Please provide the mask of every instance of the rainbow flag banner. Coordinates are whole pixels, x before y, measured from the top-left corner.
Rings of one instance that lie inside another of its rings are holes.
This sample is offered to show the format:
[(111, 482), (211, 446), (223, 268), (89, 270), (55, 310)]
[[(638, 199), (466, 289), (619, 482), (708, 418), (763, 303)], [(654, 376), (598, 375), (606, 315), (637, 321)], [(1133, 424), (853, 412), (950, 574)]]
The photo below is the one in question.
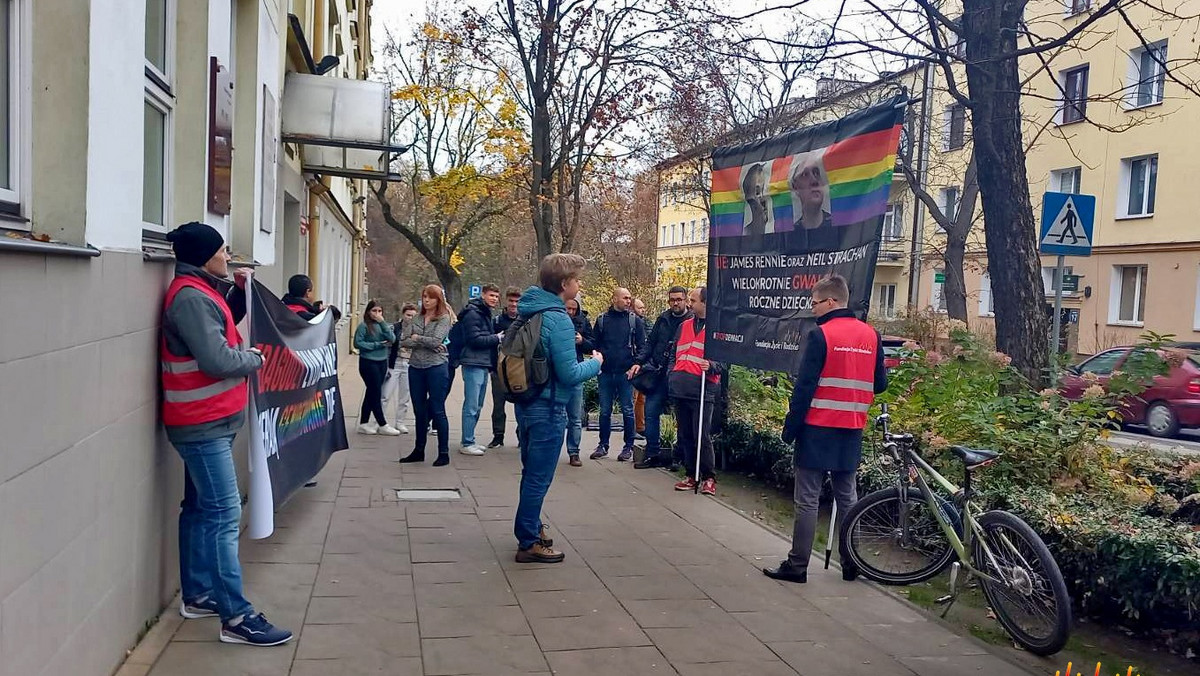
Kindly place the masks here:
[(883, 219), (892, 195), (893, 177), (906, 100), (898, 97), (839, 119), (738, 146), (715, 149), (712, 161), (709, 266), (709, 299), (710, 327), (707, 348), (713, 359), (772, 370), (793, 370), (799, 366), (801, 337), (814, 323), (811, 307), (811, 288), (822, 276), (837, 272), (850, 282), (851, 308), (865, 316), (870, 298)]

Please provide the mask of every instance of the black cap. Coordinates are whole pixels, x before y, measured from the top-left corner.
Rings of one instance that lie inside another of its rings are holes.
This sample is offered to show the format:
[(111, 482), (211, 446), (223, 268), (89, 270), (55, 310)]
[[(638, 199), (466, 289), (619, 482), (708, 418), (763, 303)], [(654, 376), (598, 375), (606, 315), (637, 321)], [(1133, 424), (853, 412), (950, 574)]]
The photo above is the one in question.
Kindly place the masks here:
[(171, 243), (177, 260), (199, 267), (207, 263), (224, 245), (224, 240), (220, 233), (209, 225), (199, 222), (189, 222), (178, 227), (165, 235)]

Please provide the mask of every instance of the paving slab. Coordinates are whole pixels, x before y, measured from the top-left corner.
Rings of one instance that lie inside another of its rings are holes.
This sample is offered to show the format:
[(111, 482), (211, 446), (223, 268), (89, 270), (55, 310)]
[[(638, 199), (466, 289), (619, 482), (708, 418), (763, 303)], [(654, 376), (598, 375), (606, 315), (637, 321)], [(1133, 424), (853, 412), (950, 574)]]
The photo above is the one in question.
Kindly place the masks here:
[[(412, 439), (357, 435), (350, 425), (352, 449), (337, 453), (319, 476), (318, 487), (299, 492), (279, 514), (272, 538), (242, 544), (246, 594), (276, 623), (297, 632), (292, 645), (262, 650), (219, 644), (217, 620), (180, 621), (171, 607), (118, 673), (124, 676), (252, 675), (257, 676), (446, 676), (530, 674), (609, 676), (914, 676), (955, 676), (966, 673), (1012, 676), (1028, 674), (971, 637), (957, 635), (915, 608), (869, 584), (842, 582), (837, 571), (811, 566), (809, 585), (784, 584), (766, 578), (760, 571), (786, 553), (790, 543), (712, 498), (672, 491), (673, 477), (662, 471), (639, 471), (609, 458), (572, 469), (563, 457), (542, 516), (566, 561), (557, 565), (516, 563), (512, 519), (519, 496), (520, 456), (515, 448), (496, 449), (477, 459), (453, 455), (450, 467), (399, 465), (394, 459), (411, 449)], [(400, 502), (393, 491), (397, 488), (460, 488), (458, 500)], [(362, 396), (352, 359), (344, 366), (343, 387), (349, 402)], [(449, 409), (456, 412), (462, 397), (456, 383)], [(452, 439), (460, 434), (452, 417)]]

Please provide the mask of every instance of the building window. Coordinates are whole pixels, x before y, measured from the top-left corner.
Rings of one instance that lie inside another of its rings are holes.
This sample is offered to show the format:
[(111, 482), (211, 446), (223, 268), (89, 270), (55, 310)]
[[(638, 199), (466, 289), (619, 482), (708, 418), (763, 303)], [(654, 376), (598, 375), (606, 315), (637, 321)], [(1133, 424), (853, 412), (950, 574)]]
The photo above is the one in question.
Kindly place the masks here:
[(1086, 12), (1090, 7), (1090, 0), (1064, 0), (1065, 12), (1066, 16), (1074, 16)]
[(934, 270), (934, 279), (931, 288), (931, 300), (930, 304), (932, 309), (939, 312), (946, 312), (947, 310), (944, 288), (945, 272), (941, 269)]
[(1132, 266), (1115, 266), (1113, 270), (1112, 287), (1110, 298), (1110, 323), (1140, 325), (1144, 324), (1144, 315), (1147, 281), (1147, 265), (1134, 265)]
[[(1059, 281), (1057, 277), (1057, 266), (1041, 267), (1041, 274), (1043, 283), (1044, 293), (1047, 296), (1053, 296), (1059, 285)], [(1063, 275), (1069, 275), (1073, 274), (1073, 266), (1063, 266)], [(1064, 295), (1070, 295), (1075, 292), (1064, 292)]]
[(18, 0), (0, 0), (0, 54), (4, 55), (0, 66), (0, 211), (19, 214), (20, 190), (20, 165), (22, 128), (20, 111), (23, 103), (20, 96), (22, 31)]
[(664, 224), (661, 228), (659, 242), (659, 246), (667, 246), (668, 230), (668, 226)]
[(1081, 167), (1075, 167), (1071, 168), (1051, 171), (1051, 183), (1050, 190), (1053, 192), (1080, 194), (1081, 178)]
[(1062, 79), (1063, 103), (1062, 101), (1060, 124), (1067, 124), (1082, 121), (1086, 115), (1087, 92), (1089, 67), (1085, 65), (1062, 72)]
[(943, 151), (957, 150), (965, 146), (965, 107), (960, 104), (955, 104), (945, 108), (943, 124)]
[(1158, 164), (1158, 155), (1147, 156), (1122, 160), (1122, 176), (1121, 189), (1124, 195), (1119, 204), (1124, 205), (1123, 216), (1149, 216), (1154, 214)]
[(941, 189), (940, 194), (940, 204), (942, 212), (948, 221), (953, 221), (957, 220), (960, 203), (960, 189), (956, 186), (952, 186)]
[(172, 133), (172, 113), (174, 102), (172, 83), (174, 64), (174, 0), (146, 0), (144, 125), (143, 132), (143, 228), (151, 231), (166, 232), (170, 205), (170, 188)]
[(1130, 91), (1128, 105), (1132, 107), (1140, 107), (1161, 103), (1164, 98), (1167, 56), (1167, 40), (1131, 51)]
[(694, 218), (690, 223), (690, 242), (695, 243), (699, 242), (699, 234), (697, 228), (697, 222)]
[(891, 242), (900, 241), (903, 236), (903, 203), (887, 204), (887, 209), (884, 216), (882, 237), (884, 242)]
[(707, 218), (701, 219), (702, 237), (702, 242), (709, 242), (709, 226)]
[(994, 317), (994, 305), (989, 274), (985, 272), (982, 276), (979, 297), (979, 305), (978, 314), (982, 317)]
[(891, 319), (896, 316), (896, 292), (897, 286), (894, 284), (876, 284), (873, 305), (876, 315), (883, 318)]

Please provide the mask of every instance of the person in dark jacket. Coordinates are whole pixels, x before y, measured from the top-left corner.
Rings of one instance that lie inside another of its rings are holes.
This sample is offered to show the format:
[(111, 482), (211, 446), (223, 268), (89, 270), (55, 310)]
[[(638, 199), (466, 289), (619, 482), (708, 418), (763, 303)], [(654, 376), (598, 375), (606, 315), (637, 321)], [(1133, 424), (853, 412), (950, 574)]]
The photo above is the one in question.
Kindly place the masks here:
[(614, 291), (611, 308), (597, 318), (594, 328), (594, 348), (604, 356), (604, 362), (599, 379), (600, 433), (600, 443), (590, 457), (594, 460), (608, 456), (611, 433), (612, 407), (615, 400), (622, 409), (624, 444), (617, 461), (627, 461), (632, 458), (635, 433), (632, 387), (627, 374), (645, 343), (645, 322), (631, 311), (632, 296), (628, 289), (619, 288)]
[(243, 595), (242, 571), (238, 553), (241, 502), (232, 450), (233, 440), (245, 421), (249, 390), (247, 377), (263, 366), (263, 356), (254, 348), (244, 349), (236, 325), (246, 314), (245, 286), (249, 279), (249, 270), (238, 270), (231, 285), (227, 280), (230, 257), (219, 232), (207, 224), (192, 221), (166, 234), (176, 255), (176, 275), (167, 291), (161, 316), (160, 371), (163, 390), (162, 419), (167, 437), (182, 459), (185, 468), (184, 493), (179, 520), (180, 569), (182, 601), (179, 612), (186, 619), (220, 617), (219, 641), (269, 647), (291, 641), (292, 632), (272, 626)]
[(482, 287), (481, 297), (470, 300), (459, 317), (464, 345), (457, 364), (461, 366), (464, 389), (464, 400), (462, 410), (462, 441), (460, 453), (474, 456), (485, 455), (485, 447), (475, 442), (475, 431), (486, 396), (489, 376), (496, 371), (499, 346), (502, 334), (498, 332), (492, 312), (499, 304), (500, 288), (489, 283)]
[[(506, 408), (507, 402), (499, 385), (497, 372), (493, 370), (491, 379), (492, 399), (493, 406), (491, 418), (493, 437), (487, 446), (487, 450), (504, 446), (507, 426)], [(518, 304), (522, 294), (521, 289), (514, 287), (509, 287), (505, 293), (505, 310), (496, 318), (496, 331), (503, 335), (518, 317)]]
[(687, 303), (688, 290), (681, 286), (672, 286), (668, 292), (669, 308), (657, 318), (647, 340), (627, 375), (631, 380), (644, 370), (654, 371), (653, 388), (646, 394), (645, 443), (645, 456), (642, 462), (635, 463), (634, 468), (641, 469), (659, 467), (669, 467), (674, 463), (668, 454), (661, 454), (661, 416), (665, 412), (668, 400), (668, 365), (674, 354), (675, 344), (680, 325), (692, 316)]
[[(678, 439), (689, 476), (675, 485), (677, 491), (689, 491), (696, 489), (696, 460), (699, 453), (700, 492), (706, 495), (716, 495), (715, 458), (711, 438), (711, 421), (714, 403), (717, 397), (723, 365), (705, 358), (706, 287), (701, 286), (688, 293), (688, 306), (693, 316), (679, 324), (668, 364), (668, 389), (675, 411)], [(702, 393), (702, 379), (706, 379)]]
[[(281, 300), (285, 305), (303, 319), (307, 321), (313, 319), (325, 309), (323, 302), (315, 299), (315, 292), (312, 280), (306, 275), (298, 274), (292, 276), (288, 282), (288, 292)], [(341, 313), (335, 305), (328, 307), (333, 314), (335, 322), (341, 320)]]
[[(582, 438), (583, 416), (584, 411), (583, 400), (583, 384), (579, 383), (567, 404), (567, 448), (570, 466), (581, 467), (580, 446)], [(577, 361), (582, 363), (594, 353), (593, 333), (578, 298), (571, 298), (566, 301), (567, 314), (571, 317), (575, 331), (575, 345)]]
[[(765, 575), (775, 579), (800, 583), (807, 582), (807, 568), (815, 535), (819, 499), (826, 474), (830, 474), (840, 519), (856, 502), (856, 471), (861, 458), (863, 430), (873, 396), (887, 389), (887, 376), (880, 334), (847, 309), (849, 293), (845, 278), (835, 275), (818, 281), (812, 291), (812, 307), (818, 326), (806, 334), (802, 348), (802, 360), (782, 433), (783, 441), (794, 444), (795, 479), (794, 484), (795, 518), (792, 547), (787, 559), (775, 568), (764, 569)], [(842, 562), (843, 580), (854, 580), (858, 572), (847, 562)]]
[(535, 400), (514, 405), (521, 432), (520, 436), (522, 469), (519, 501), (514, 521), (514, 534), (518, 542), (516, 561), (520, 563), (560, 563), (564, 558), (564, 553), (553, 550), (541, 520), (542, 507), (559, 461), (566, 427), (566, 406), (576, 386), (597, 375), (601, 359), (593, 359), (578, 363), (573, 323), (566, 313), (565, 300), (576, 297), (580, 289), (580, 276), (587, 262), (577, 254), (552, 254), (542, 261), (539, 272), (540, 285), (527, 289), (521, 297), (519, 308), (521, 318), (541, 317), (540, 345), (550, 367), (550, 382), (543, 387)]
[[(644, 433), (645, 431), (645, 410), (646, 398), (644, 392), (634, 387), (633, 391), (634, 401), (635, 435), (635, 441), (645, 441)], [(644, 301), (640, 298), (633, 298), (632, 309), (635, 315), (643, 320), (643, 325), (646, 331), (643, 341), (643, 347), (649, 337), (649, 327), (645, 324), (646, 310), (646, 306)]]

